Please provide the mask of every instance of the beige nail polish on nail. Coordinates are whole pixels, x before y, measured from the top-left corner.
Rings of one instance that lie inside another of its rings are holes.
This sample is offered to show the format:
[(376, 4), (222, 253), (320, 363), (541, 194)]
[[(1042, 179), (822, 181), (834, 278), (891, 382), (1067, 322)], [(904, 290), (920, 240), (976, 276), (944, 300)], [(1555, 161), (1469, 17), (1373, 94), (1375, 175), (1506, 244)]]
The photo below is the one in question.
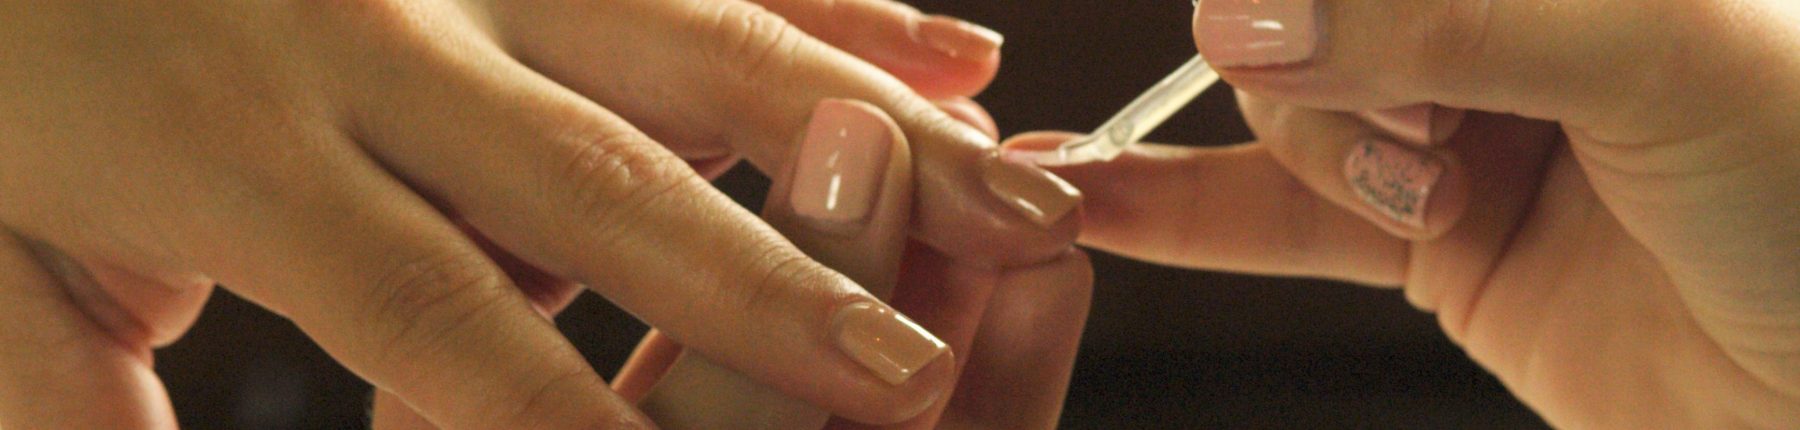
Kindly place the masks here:
[(986, 59), (1000, 48), (1004, 40), (1003, 36), (994, 30), (961, 20), (944, 16), (929, 16), (917, 22), (917, 39), (924, 44), (952, 58), (975, 60)]
[(1370, 124), (1407, 143), (1418, 145), (1436, 145), (1444, 143), (1458, 130), (1467, 111), (1460, 109), (1450, 108), (1428, 103), (1395, 108), (1361, 112), (1357, 114)]
[(1357, 114), (1370, 124), (1405, 142), (1414, 144), (1423, 145), (1432, 143), (1432, 120), (1435, 107), (1431, 104), (1417, 104), (1402, 107), (1360, 112)]
[(1315, 53), (1320, 35), (1313, 0), (1202, 0), (1197, 3), (1194, 26), (1201, 53), (1217, 67), (1261, 66), (1298, 63), (1310, 59)]
[(947, 344), (904, 316), (883, 305), (869, 302), (849, 304), (837, 312), (833, 324), (834, 335), (841, 350), (885, 381), (894, 385), (901, 384), (948, 350)]
[(1398, 144), (1369, 138), (1355, 146), (1346, 159), (1344, 169), (1351, 188), (1362, 201), (1388, 217), (1415, 228), (1423, 228), (1425, 212), (1431, 192), (1444, 170), (1442, 164), (1428, 155), (1403, 147)]
[(1043, 169), (1008, 161), (996, 151), (982, 160), (983, 178), (990, 191), (1007, 204), (1039, 225), (1047, 227), (1054, 224), (1077, 206), (1081, 199), (1081, 192), (1063, 179)]
[(838, 223), (853, 223), (862, 221), (873, 208), (887, 165), (890, 146), (895, 138), (881, 112), (871, 106), (843, 100), (825, 100), (818, 104), (810, 121), (796, 161), (795, 173), (789, 198), (796, 214), (816, 220)]

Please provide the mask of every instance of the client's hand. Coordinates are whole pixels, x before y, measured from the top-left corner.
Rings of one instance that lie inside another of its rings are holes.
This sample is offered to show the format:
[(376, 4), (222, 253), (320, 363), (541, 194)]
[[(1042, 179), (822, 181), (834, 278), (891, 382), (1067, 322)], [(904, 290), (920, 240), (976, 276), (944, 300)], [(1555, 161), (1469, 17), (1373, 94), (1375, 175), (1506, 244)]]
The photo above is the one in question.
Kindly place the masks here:
[(531, 296), (571, 296), (573, 283), (521, 289), (503, 269), (511, 257), (561, 279), (578, 280), (692, 348), (760, 380), (795, 381), (789, 394), (863, 421), (895, 421), (949, 387), (954, 370), (941, 365), (895, 385), (850, 359), (830, 334), (836, 311), (881, 303), (852, 281), (806, 257), (765, 224), (708, 186), (682, 158), (723, 165), (740, 156), (777, 172), (813, 104), (825, 97), (851, 97), (879, 105), (912, 137), (921, 186), (913, 233), (936, 250), (986, 264), (1041, 262), (1064, 254), (1074, 223), (1064, 216), (1076, 200), (1043, 175), (992, 187), (983, 176), (1043, 173), (1010, 165), (996, 171), (977, 162), (993, 141), (946, 115), (917, 92), (946, 99), (972, 95), (997, 67), (997, 40), (965, 25), (878, 0), (763, 0), (794, 23), (741, 0), (527, 0), (502, 2), (430, 0), (208, 2), (185, 0), (150, 4), (86, 1), (0, 2), (0, 346), (0, 426), (36, 428), (165, 428), (175, 417), (150, 364), (152, 348), (175, 341), (191, 324), (215, 282), (291, 320), (345, 366), (445, 428), (579, 428), (647, 424), (531, 306)]
[[(1194, 19), (1199, 48), (1235, 87), (1258, 143), (1218, 150), (1145, 145), (1113, 163), (1054, 169), (1088, 192), (1084, 244), (1152, 261), (1197, 268), (1344, 279), (1365, 284), (1403, 286), (1411, 302), (1438, 315), (1444, 331), (1554, 425), (1573, 428), (1676, 428), (1789, 427), (1800, 422), (1800, 108), (1800, 11), (1789, 1), (1651, 1), (1645, 2), (1204, 0)], [(1034, 134), (1014, 138), (1008, 149), (1028, 150), (1052, 147), (1069, 135)]]
[[(829, 102), (821, 105), (797, 154), (795, 169), (777, 174), (762, 216), (815, 259), (846, 274), (944, 338), (950, 350), (958, 351), (959, 387), (936, 402), (919, 405), (928, 411), (906, 422), (879, 428), (1050, 428), (1055, 426), (1067, 387), (1091, 294), (1092, 275), (1085, 255), (1073, 248), (1060, 258), (1026, 267), (1000, 268), (959, 260), (915, 243), (909, 246), (903, 230), (911, 219), (912, 177), (904, 137), (886, 115), (866, 105)], [(841, 418), (827, 425), (827, 413), (721, 368), (705, 364), (696, 354), (680, 354), (680, 346), (653, 332), (614, 384), (628, 399), (642, 393), (641, 407), (665, 429), (779, 429), (864, 428)], [(904, 343), (882, 317), (837, 320), (841, 336), (857, 336), (856, 342), (868, 346), (866, 358), (896, 365), (887, 377), (904, 378), (922, 358), (944, 351), (945, 344)], [(837, 183), (845, 190), (878, 189), (872, 207), (861, 201), (843, 202), (853, 210), (830, 210), (840, 196), (869, 196), (867, 191), (838, 191)], [(773, 388), (789, 385), (791, 381), (774, 381)], [(978, 106), (965, 111), (980, 114)]]
[[(818, 106), (787, 171), (777, 172), (763, 211), (763, 218), (809, 255), (848, 276), (917, 321), (881, 308), (834, 316), (834, 340), (858, 347), (848, 358), (872, 366), (884, 381), (904, 380), (916, 373), (955, 369), (960, 376), (957, 390), (915, 404), (900, 415), (917, 417), (880, 428), (1049, 428), (1058, 418), (1088, 307), (1092, 277), (1085, 255), (1073, 249), (1050, 261), (1021, 268), (1002, 268), (960, 260), (908, 240), (906, 233), (913, 214), (914, 174), (906, 137), (888, 115), (865, 103), (829, 99)], [(841, 418), (828, 424), (829, 412), (784, 394), (796, 391), (797, 380), (756, 381), (717, 365), (653, 330), (613, 383), (620, 394), (636, 402), (664, 429), (752, 429), (859, 428), (864, 426)], [(374, 427), (384, 430), (434, 428), (387, 395), (377, 399)], [(524, 267), (514, 273), (523, 284), (555, 282), (542, 273)], [(552, 313), (568, 303), (567, 297), (538, 297), (538, 302)], [(972, 122), (986, 119), (977, 105), (960, 106)], [(919, 325), (943, 336), (942, 341), (913, 336)], [(812, 363), (819, 372), (837, 371), (833, 363)], [(761, 348), (784, 348), (790, 345), (762, 344)], [(955, 361), (934, 360), (952, 354)]]

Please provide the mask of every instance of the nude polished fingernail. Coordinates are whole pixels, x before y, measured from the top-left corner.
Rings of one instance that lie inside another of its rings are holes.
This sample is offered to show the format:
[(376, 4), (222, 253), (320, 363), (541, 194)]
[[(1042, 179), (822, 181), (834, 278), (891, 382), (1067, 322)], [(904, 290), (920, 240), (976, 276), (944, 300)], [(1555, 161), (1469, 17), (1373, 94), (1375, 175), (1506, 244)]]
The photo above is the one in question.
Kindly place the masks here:
[(1370, 124), (1408, 143), (1421, 144), (1430, 143), (1431, 135), (1431, 119), (1433, 108), (1429, 103), (1409, 106), (1361, 112), (1359, 115)]
[(1465, 111), (1427, 103), (1402, 107), (1362, 112), (1358, 115), (1366, 121), (1405, 142), (1419, 145), (1443, 143), (1460, 127)]
[(900, 385), (949, 349), (948, 345), (912, 321), (887, 306), (870, 302), (858, 302), (846, 306), (836, 313), (833, 323), (834, 337), (840, 349), (882, 379), (894, 385)]
[(1318, 17), (1313, 0), (1199, 0), (1195, 16), (1194, 29), (1201, 53), (1216, 67), (1284, 65), (1306, 61), (1314, 55), (1320, 36), (1317, 23)]
[(1004, 42), (1004, 37), (994, 30), (954, 18), (934, 15), (925, 17), (917, 23), (916, 37), (919, 42), (947, 56), (960, 59), (979, 60), (986, 59), (994, 55)]
[(1444, 171), (1442, 163), (1429, 155), (1394, 143), (1376, 139), (1369, 139), (1356, 144), (1347, 157), (1344, 166), (1345, 174), (1353, 191), (1366, 204), (1392, 219), (1416, 228), (1424, 228), (1424, 217), (1430, 195)]
[(1009, 154), (1004, 156), (997, 150), (982, 160), (983, 179), (990, 191), (1004, 202), (1039, 225), (1046, 227), (1055, 224), (1078, 205), (1082, 196), (1079, 190), (1061, 178), (1045, 170), (1024, 163), (1007, 160), (1018, 156)]
[(796, 214), (815, 220), (837, 223), (854, 223), (862, 221), (870, 212), (878, 195), (887, 166), (890, 148), (895, 138), (882, 113), (872, 106), (844, 100), (824, 100), (816, 106), (802, 141), (795, 167), (790, 202)]

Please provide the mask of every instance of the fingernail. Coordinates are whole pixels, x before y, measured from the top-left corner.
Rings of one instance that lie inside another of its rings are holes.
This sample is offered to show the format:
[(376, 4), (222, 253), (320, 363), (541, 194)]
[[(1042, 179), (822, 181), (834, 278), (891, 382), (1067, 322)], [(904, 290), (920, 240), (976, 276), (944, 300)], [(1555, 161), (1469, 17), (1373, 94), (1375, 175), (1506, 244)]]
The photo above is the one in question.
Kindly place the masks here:
[(1362, 201), (1392, 219), (1416, 228), (1424, 228), (1424, 216), (1430, 194), (1444, 169), (1441, 163), (1427, 154), (1403, 147), (1396, 143), (1373, 139), (1369, 139), (1357, 144), (1346, 159), (1345, 174), (1353, 190)]
[(1003, 161), (1016, 164), (1033, 165), (1039, 160), (1045, 158), (1050, 151), (1045, 151), (1033, 149), (1002, 147), (1000, 151), (1000, 157)]
[(1057, 151), (1061, 143), (1056, 143), (1046, 140), (1025, 139), (1006, 142), (999, 147), (999, 157), (1006, 162), (1024, 165), (1031, 165), (1043, 167), (1055, 167), (1073, 165), (1079, 163), (1068, 163), (1065, 156)]
[(1061, 178), (1049, 172), (1027, 164), (1008, 161), (1007, 158), (1020, 157), (1016, 155), (1001, 156), (999, 150), (982, 159), (983, 179), (990, 191), (1004, 202), (1039, 225), (1047, 227), (1054, 224), (1077, 206), (1082, 198), (1079, 190)]
[(1431, 143), (1431, 119), (1434, 106), (1428, 103), (1401, 107), (1361, 112), (1360, 116), (1370, 124), (1384, 131), (1405, 142), (1421, 145)]
[(944, 16), (933, 15), (923, 18), (917, 25), (917, 39), (927, 46), (949, 57), (961, 59), (980, 60), (989, 58), (1000, 48), (1004, 40), (1003, 36), (994, 30), (961, 20)]
[(997, 126), (986, 110), (968, 98), (955, 98), (939, 100), (933, 100), (934, 105), (954, 119), (975, 128), (992, 140), (998, 140), (999, 132)]
[(902, 384), (925, 366), (948, 350), (947, 344), (907, 318), (884, 305), (868, 302), (858, 302), (840, 309), (834, 318), (833, 329), (840, 349), (882, 379), (894, 385)]
[(790, 201), (796, 214), (814, 220), (836, 223), (854, 223), (862, 221), (869, 213), (876, 200), (886, 168), (893, 136), (884, 115), (872, 106), (843, 100), (824, 100), (816, 106), (804, 137), (796, 163)]
[(1407, 143), (1422, 145), (1444, 143), (1460, 126), (1465, 110), (1449, 108), (1427, 103), (1402, 107), (1362, 112), (1358, 115), (1371, 124)]
[(1195, 32), (1201, 51), (1212, 64), (1221, 67), (1279, 65), (1303, 62), (1312, 57), (1318, 44), (1319, 37), (1313, 0), (1201, 0), (1195, 15)]

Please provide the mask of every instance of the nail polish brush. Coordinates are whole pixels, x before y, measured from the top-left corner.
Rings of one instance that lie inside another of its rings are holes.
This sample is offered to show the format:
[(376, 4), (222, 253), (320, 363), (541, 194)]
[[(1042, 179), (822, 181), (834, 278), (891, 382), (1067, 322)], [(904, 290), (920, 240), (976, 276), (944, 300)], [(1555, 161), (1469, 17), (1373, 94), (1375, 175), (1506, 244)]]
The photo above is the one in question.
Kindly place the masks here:
[(1068, 141), (1053, 150), (1029, 153), (1024, 161), (1045, 166), (1060, 166), (1109, 161), (1119, 156), (1130, 146), (1138, 142), (1200, 94), (1221, 79), (1200, 54), (1196, 56), (1150, 88), (1089, 135)]

